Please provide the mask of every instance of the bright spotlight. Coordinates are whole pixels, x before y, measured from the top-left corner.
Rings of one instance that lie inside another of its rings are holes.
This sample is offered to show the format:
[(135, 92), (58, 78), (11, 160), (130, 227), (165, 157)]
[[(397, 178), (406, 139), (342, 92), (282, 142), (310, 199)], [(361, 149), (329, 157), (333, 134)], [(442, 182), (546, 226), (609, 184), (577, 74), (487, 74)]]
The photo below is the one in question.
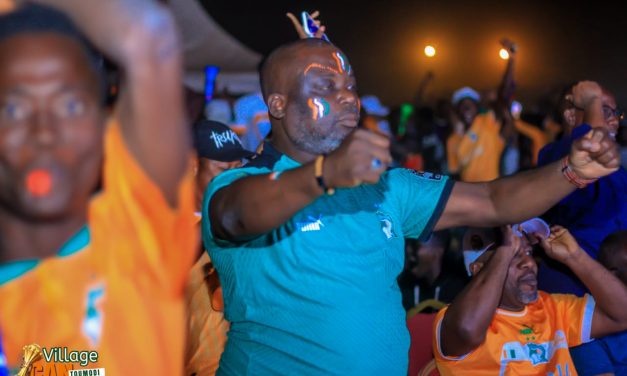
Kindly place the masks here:
[(436, 52), (435, 48), (433, 46), (429, 45), (427, 45), (424, 50), (424, 52), (427, 57), (431, 57), (435, 56)]

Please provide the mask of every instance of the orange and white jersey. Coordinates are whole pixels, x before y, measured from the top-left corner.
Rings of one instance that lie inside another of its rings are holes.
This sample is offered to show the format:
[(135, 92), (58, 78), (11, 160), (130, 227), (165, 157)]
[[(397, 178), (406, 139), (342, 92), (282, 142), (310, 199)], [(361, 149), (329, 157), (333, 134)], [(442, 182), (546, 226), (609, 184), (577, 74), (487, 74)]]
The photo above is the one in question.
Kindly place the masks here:
[[(185, 321), (184, 290), (195, 255), (199, 234), (193, 215), (193, 178), (190, 172), (180, 184), (176, 209), (170, 206), (157, 185), (151, 181), (134, 159), (124, 143), (119, 126), (113, 121), (106, 130), (103, 190), (95, 196), (89, 206), (87, 225), (61, 249), (57, 256), (39, 260), (27, 260), (0, 265), (0, 330), (9, 366), (15, 368), (20, 366), (23, 346), (35, 343), (49, 351), (54, 348), (64, 348), (68, 351), (98, 351), (98, 361), (82, 368), (104, 368), (109, 375), (143, 374), (152, 375), (181, 375), (184, 369)], [(35, 364), (33, 372), (38, 372), (52, 366), (43, 359)], [(70, 367), (65, 369), (78, 369), (75, 363)]]
[(483, 344), (468, 354), (460, 357), (445, 356), (441, 351), (440, 340), (441, 322), (448, 308), (438, 311), (434, 325), (433, 349), (438, 369), (441, 375), (538, 375), (567, 376), (578, 375), (568, 349), (590, 341), (590, 332), (595, 303), (591, 295), (580, 298), (573, 295), (550, 294), (540, 291), (537, 302), (527, 305), (522, 312), (513, 312), (497, 309)]

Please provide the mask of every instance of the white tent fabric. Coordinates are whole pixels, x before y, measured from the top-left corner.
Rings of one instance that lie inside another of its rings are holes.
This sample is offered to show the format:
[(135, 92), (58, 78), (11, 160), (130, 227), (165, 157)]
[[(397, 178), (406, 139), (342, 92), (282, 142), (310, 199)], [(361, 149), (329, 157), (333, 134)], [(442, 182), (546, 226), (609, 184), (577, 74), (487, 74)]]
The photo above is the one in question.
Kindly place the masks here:
[(205, 65), (215, 65), (220, 67), (223, 72), (247, 72), (256, 71), (257, 66), (261, 59), (261, 55), (246, 47), (220, 27), (205, 11), (197, 0), (170, 0), (169, 5), (179, 25), (184, 43), (185, 67), (191, 70), (202, 70)]
[(185, 73), (185, 85), (194, 91), (202, 92), (204, 85), (204, 74), (203, 70), (206, 65), (214, 65), (220, 67), (220, 73), (217, 78), (216, 87), (217, 91), (227, 91), (232, 94), (244, 94), (259, 90), (257, 66), (261, 60), (261, 55), (245, 46), (219, 26), (205, 11), (197, 0), (170, 0), (169, 4), (181, 30), (184, 48)]
[[(217, 80), (217, 91), (225, 90), (232, 94), (242, 94), (254, 92), (259, 90), (257, 66), (261, 60), (261, 55), (250, 49), (229, 34), (211, 18), (197, 0), (169, 0), (168, 3), (176, 19), (182, 34), (184, 52), (185, 76), (185, 85), (195, 91), (202, 92), (204, 85), (204, 66), (213, 65), (220, 67), (220, 73)], [(14, 0), (0, 0), (0, 13), (11, 10), (14, 6)]]

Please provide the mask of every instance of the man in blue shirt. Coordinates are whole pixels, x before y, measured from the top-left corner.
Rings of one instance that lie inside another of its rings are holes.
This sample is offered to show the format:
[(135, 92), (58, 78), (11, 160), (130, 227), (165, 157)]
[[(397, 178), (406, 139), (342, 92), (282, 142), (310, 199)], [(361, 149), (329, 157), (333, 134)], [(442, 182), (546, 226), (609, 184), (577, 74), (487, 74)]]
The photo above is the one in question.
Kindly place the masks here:
[[(600, 244), (606, 237), (614, 232), (627, 229), (627, 171), (621, 167), (616, 171), (581, 189), (576, 190), (562, 200), (545, 215), (547, 222), (568, 228), (581, 246), (590, 256), (596, 259)], [(572, 95), (568, 94), (567, 99), (571, 105), (565, 112), (565, 118), (568, 124), (565, 137), (544, 147), (540, 152), (539, 165), (546, 165), (559, 160), (568, 154), (574, 141), (582, 139), (591, 129), (590, 125), (583, 124), (583, 112), (572, 104)], [(539, 288), (551, 293), (569, 293), (581, 296), (587, 291), (582, 283), (567, 269), (550, 260), (541, 264), (539, 272)], [(610, 92), (604, 91), (601, 98), (604, 120), (597, 125), (606, 129), (612, 137), (617, 133), (619, 122), (615, 99)]]
[[(619, 375), (627, 375), (627, 332), (620, 333), (601, 338), (583, 345), (571, 349), (571, 354), (579, 375), (584, 376), (606, 375), (610, 374)], [(600, 263), (608, 269), (625, 284), (627, 284), (627, 231), (621, 231), (611, 235), (603, 241), (599, 251), (598, 258)]]
[[(409, 341), (397, 278), (403, 267), (404, 238), (426, 238), (433, 230), (465, 225), (491, 225), (520, 222), (543, 212), (572, 191), (577, 180), (596, 178), (615, 171), (619, 163), (617, 146), (604, 130), (594, 130), (589, 138), (575, 143), (564, 170), (558, 164), (488, 183), (476, 184), (455, 183), (444, 176), (401, 169), (386, 170), (391, 161), (388, 138), (357, 127), (359, 110), (354, 74), (346, 56), (334, 45), (319, 39), (305, 39), (277, 48), (264, 63), (261, 74), (263, 92), (272, 124), (272, 136), (256, 159), (242, 168), (228, 171), (215, 178), (206, 191), (203, 207), (203, 239), (222, 281), (226, 315), (231, 327), (218, 375), (270, 374), (277, 375), (358, 374), (407, 375)], [(601, 111), (598, 85), (586, 83), (577, 86), (575, 102), (586, 110), (590, 122), (598, 123)]]

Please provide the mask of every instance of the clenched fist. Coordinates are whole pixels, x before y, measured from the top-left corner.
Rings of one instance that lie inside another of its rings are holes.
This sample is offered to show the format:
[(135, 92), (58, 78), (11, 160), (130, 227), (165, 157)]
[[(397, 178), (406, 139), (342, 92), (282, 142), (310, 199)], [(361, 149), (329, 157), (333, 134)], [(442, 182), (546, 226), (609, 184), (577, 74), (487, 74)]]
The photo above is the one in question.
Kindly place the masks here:
[(323, 178), (328, 186), (337, 188), (342, 187), (351, 187), (359, 185), (363, 183), (377, 183), (381, 174), (385, 171), (387, 167), (392, 161), (389, 149), (390, 145), (390, 140), (385, 136), (363, 129), (356, 129), (346, 138), (338, 148), (328, 155), (324, 162), (323, 171)]

